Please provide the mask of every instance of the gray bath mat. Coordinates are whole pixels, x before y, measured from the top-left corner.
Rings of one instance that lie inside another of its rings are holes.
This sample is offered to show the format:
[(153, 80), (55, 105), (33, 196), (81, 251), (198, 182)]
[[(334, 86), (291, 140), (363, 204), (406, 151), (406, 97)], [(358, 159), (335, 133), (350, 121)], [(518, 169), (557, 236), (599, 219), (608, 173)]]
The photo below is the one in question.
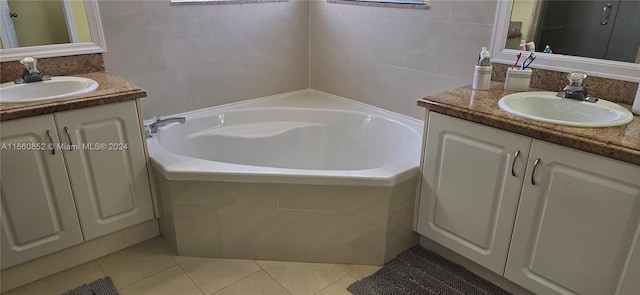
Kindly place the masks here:
[(412, 295), (437, 294), (480, 294), (489, 295), (510, 293), (481, 278), (464, 268), (420, 247), (414, 247), (404, 252), (389, 262), (382, 268), (372, 275), (355, 282), (346, 289), (357, 295)]
[(117, 295), (119, 294), (111, 281), (110, 277), (105, 277), (92, 282), (87, 284), (84, 284), (78, 287), (68, 291), (61, 295)]

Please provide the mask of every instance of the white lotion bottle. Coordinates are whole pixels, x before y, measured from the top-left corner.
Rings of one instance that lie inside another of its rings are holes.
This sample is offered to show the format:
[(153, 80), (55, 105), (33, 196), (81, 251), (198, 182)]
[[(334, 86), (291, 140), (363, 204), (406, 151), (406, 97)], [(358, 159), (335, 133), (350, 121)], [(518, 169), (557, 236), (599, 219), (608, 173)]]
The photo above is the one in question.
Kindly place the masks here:
[(632, 113), (636, 115), (640, 116), (640, 85), (639, 85), (632, 108)]

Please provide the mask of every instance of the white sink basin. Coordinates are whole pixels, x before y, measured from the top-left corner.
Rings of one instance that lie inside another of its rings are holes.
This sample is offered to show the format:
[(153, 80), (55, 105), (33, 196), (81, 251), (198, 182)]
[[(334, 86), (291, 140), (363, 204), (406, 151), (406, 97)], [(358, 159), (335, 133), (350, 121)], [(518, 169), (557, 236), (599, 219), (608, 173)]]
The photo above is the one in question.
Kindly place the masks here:
[(503, 110), (517, 116), (538, 121), (576, 127), (605, 127), (616, 126), (626, 124), (633, 120), (633, 116), (631, 112), (620, 105), (601, 99), (594, 103), (580, 101), (573, 99), (556, 97), (556, 92), (522, 92), (503, 96), (499, 102), (499, 107)]
[(0, 103), (24, 103), (48, 101), (52, 100), (63, 99), (85, 94), (93, 91), (98, 88), (98, 83), (91, 79), (80, 77), (60, 76), (62, 77), (52, 77), (51, 80), (37, 82), (17, 84), (10, 82), (0, 84)]

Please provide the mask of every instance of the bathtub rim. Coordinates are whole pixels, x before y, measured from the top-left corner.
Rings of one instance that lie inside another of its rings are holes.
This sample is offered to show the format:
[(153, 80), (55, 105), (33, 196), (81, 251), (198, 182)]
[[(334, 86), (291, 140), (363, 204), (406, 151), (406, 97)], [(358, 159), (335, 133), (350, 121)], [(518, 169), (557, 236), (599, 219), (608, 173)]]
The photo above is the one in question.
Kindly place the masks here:
[[(255, 166), (206, 160), (180, 155), (166, 150), (159, 145), (155, 135), (147, 139), (150, 161), (153, 168), (158, 171), (168, 180), (181, 180), (243, 182), (278, 183), (325, 185), (361, 185), (389, 187), (416, 176), (419, 172), (419, 165), (421, 150), (420, 147), (415, 155), (409, 156), (405, 160), (386, 166), (369, 169), (353, 170), (317, 170), (282, 168)], [(387, 120), (395, 122), (413, 129), (419, 137), (418, 141), (422, 143), (423, 129), (423, 122), (418, 119), (386, 110), (360, 102), (311, 89), (305, 89), (297, 91), (290, 92), (195, 110), (166, 116), (182, 116), (198, 118), (207, 117), (207, 113), (216, 112), (248, 110), (273, 107), (277, 108), (340, 111), (365, 113), (380, 116)], [(334, 100), (323, 106), (302, 107), (298, 106), (277, 106), (279, 100), (306, 94), (310, 93)], [(146, 120), (145, 125), (151, 124), (152, 120)], [(275, 101), (276, 105), (268, 106)], [(196, 172), (193, 167), (199, 167)]]

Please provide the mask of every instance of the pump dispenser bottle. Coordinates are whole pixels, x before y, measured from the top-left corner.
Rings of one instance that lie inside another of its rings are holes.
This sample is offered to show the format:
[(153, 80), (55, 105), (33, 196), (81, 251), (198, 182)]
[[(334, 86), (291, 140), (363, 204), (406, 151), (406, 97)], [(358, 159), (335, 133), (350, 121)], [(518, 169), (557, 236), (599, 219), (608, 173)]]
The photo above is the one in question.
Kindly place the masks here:
[(475, 67), (474, 75), (473, 79), (472, 88), (476, 90), (489, 90), (490, 86), (492, 67), (491, 60), (491, 56), (489, 52), (486, 47), (483, 47), (479, 55), (478, 61)]
[(639, 85), (632, 108), (632, 113), (636, 115), (640, 116), (640, 85)]

